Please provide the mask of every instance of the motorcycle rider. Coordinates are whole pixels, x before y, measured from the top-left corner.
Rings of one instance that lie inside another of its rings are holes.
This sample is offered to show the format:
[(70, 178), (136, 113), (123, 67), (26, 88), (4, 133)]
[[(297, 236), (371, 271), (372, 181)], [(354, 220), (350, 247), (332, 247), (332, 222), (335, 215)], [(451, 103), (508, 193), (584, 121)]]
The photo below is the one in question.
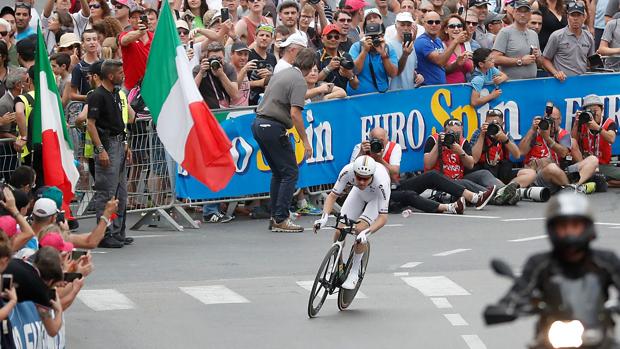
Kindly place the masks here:
[[(527, 304), (536, 304), (532, 301), (539, 301), (540, 318), (537, 324), (536, 344), (530, 348), (536, 349), (548, 347), (546, 333), (555, 318), (553, 312), (544, 309), (567, 309), (572, 307), (562, 302), (557, 291), (558, 283), (577, 283), (581, 286), (587, 281), (595, 280), (599, 287), (595, 301), (579, 299), (580, 303), (588, 303), (587, 309), (604, 315), (596, 320), (606, 328), (613, 330), (613, 321), (609, 312), (602, 311), (605, 303), (608, 299), (608, 290), (611, 285), (620, 291), (620, 260), (615, 253), (609, 250), (592, 249), (589, 245), (596, 235), (592, 208), (584, 195), (570, 192), (563, 192), (551, 199), (547, 208), (546, 219), (547, 233), (553, 247), (552, 251), (533, 255), (527, 260), (521, 276), (517, 279), (508, 293), (499, 303), (500, 308), (511, 314), (511, 310)], [(577, 318), (587, 327), (589, 320)], [(611, 346), (604, 348), (617, 348), (614, 341)], [(561, 291), (562, 296), (569, 298)]]

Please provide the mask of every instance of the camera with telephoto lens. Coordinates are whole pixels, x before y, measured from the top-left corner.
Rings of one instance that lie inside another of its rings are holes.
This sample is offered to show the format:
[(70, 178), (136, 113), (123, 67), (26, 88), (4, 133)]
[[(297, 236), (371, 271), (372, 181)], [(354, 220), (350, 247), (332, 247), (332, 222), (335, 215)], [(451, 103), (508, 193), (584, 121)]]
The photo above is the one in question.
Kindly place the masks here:
[(490, 137), (494, 137), (499, 133), (501, 129), (499, 125), (495, 122), (491, 122), (493, 123), (488, 124), (486, 134)]
[(554, 121), (550, 118), (546, 116), (545, 117), (541, 119), (538, 125), (538, 127), (542, 130), (548, 130), (553, 122)]
[(448, 132), (446, 133), (445, 133), (443, 138), (442, 145), (449, 148), (450, 147), (456, 142), (456, 135), (452, 132)]
[(593, 115), (591, 111), (587, 110), (582, 110), (578, 118), (579, 124), (586, 124), (592, 120), (593, 119)]
[(374, 138), (370, 140), (370, 148), (371, 152), (377, 154), (382, 152), (383, 150), (383, 144), (381, 140), (376, 138)]
[(209, 58), (208, 61), (211, 70), (217, 70), (221, 68), (222, 66), (222, 64), (220, 58)]

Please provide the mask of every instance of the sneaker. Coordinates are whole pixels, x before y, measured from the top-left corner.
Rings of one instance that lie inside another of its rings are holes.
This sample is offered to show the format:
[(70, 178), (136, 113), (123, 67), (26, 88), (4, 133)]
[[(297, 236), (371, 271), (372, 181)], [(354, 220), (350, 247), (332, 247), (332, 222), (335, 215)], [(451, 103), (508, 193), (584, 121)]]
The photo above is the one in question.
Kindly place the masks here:
[(463, 214), (464, 209), (464, 205), (462, 200), (460, 199), (455, 202), (448, 205), (448, 210), (444, 212), (446, 213), (449, 214)]
[(344, 289), (351, 290), (355, 289), (357, 284), (359, 280), (359, 276), (357, 271), (355, 271), (351, 270), (347, 278), (343, 284), (340, 286)]
[(223, 214), (219, 212), (214, 212), (216, 213), (213, 213), (203, 217), (203, 222), (206, 223), (225, 223), (229, 222), (235, 218), (230, 216)]
[(582, 185), (585, 187), (585, 192), (586, 194), (590, 194), (596, 191), (596, 187), (597, 187), (595, 182), (587, 182)]
[(322, 214), (322, 210), (319, 209), (310, 204), (309, 204), (304, 207), (296, 210), (296, 213), (303, 215), (315, 216), (319, 216)]
[(107, 235), (99, 242), (98, 247), (101, 248), (122, 248), (124, 245), (124, 243), (119, 241), (112, 236), (111, 235)]
[(506, 202), (506, 205), (516, 205), (521, 199), (521, 191), (522, 190), (518, 189), (513, 197)]
[(495, 185), (490, 188), (487, 191), (478, 193), (478, 200), (476, 201), (475, 208), (476, 210), (480, 210), (484, 208), (488, 203), (493, 196), (494, 192), (495, 194), (496, 187)]
[(516, 182), (512, 182), (507, 185), (497, 190), (497, 192), (494, 197), (494, 203), (498, 205), (503, 205), (505, 204), (513, 198), (516, 194), (517, 190), (519, 186)]
[(279, 223), (274, 221), (272, 224), (272, 231), (275, 232), (302, 232), (304, 231), (303, 227), (300, 226), (293, 223), (290, 218), (288, 218)]

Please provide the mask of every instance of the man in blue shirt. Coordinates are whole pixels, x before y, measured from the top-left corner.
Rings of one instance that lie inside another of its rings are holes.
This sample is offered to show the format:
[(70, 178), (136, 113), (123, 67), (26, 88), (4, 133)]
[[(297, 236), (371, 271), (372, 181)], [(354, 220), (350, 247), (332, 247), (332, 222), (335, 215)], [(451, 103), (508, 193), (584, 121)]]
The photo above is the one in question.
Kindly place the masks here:
[(21, 2), (16, 2), (15, 9), (15, 13), (16, 25), (17, 31), (15, 35), (16, 41), (19, 41), (33, 34), (36, 34), (30, 26), (29, 28), (29, 24), (31, 17), (31, 8), (28, 4)]
[(445, 68), (451, 55), (457, 46), (469, 40), (467, 31), (462, 31), (456, 39), (451, 41), (449, 45), (446, 49), (443, 43), (439, 36), (441, 28), (441, 21), (440, 16), (437, 12), (431, 11), (424, 16), (424, 21), (425, 33), (416, 39), (414, 46), (416, 53), (418, 64), (418, 72), (424, 76), (424, 85), (431, 85), (446, 84), (446, 77)]
[(359, 87), (354, 90), (349, 86), (347, 90), (348, 95), (355, 95), (374, 92), (384, 92), (388, 90), (389, 86), (389, 78), (395, 77), (398, 73), (398, 60), (395, 49), (385, 42), (383, 32), (382, 25), (371, 23), (367, 23), (365, 30), (363, 39), (353, 44), (349, 52), (354, 61), (356, 71), (358, 71)]

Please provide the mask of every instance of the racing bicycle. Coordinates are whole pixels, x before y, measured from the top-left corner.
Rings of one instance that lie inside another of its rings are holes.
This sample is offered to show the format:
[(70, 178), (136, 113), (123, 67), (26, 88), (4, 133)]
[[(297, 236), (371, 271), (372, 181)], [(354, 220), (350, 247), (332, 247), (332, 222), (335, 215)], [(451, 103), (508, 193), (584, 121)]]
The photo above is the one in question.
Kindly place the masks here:
[(316, 317), (328, 296), (338, 292), (338, 307), (341, 311), (346, 309), (350, 306), (356, 295), (361, 285), (366, 269), (368, 262), (371, 243), (367, 242), (367, 250), (363, 255), (359, 272), (359, 280), (356, 285), (355, 289), (349, 290), (341, 288), (342, 283), (345, 281), (352, 266), (355, 243), (352, 245), (346, 265), (342, 260), (342, 257), (345, 239), (347, 235), (355, 235), (355, 221), (348, 219), (346, 215), (342, 216), (338, 215), (336, 219), (336, 224), (333, 226), (339, 233), (337, 241), (331, 246), (320, 265), (311, 290), (308, 305), (308, 316), (311, 318)]

